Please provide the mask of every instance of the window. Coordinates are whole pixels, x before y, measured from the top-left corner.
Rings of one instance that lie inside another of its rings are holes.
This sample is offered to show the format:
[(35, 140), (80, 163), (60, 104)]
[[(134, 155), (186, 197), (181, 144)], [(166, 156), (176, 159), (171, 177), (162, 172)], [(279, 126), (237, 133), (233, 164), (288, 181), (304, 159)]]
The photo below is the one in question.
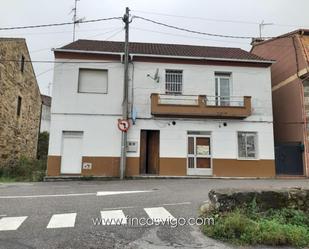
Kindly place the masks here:
[(215, 91), (216, 105), (223, 106), (228, 106), (230, 105), (230, 101), (231, 85), (230, 83), (231, 73), (222, 72), (219, 72), (215, 73)]
[(257, 158), (257, 133), (253, 132), (238, 132), (238, 154), (239, 158), (246, 158), (253, 159)]
[(22, 99), (19, 95), (18, 97), (17, 102), (17, 116), (20, 116), (21, 112), (21, 109)]
[(20, 71), (23, 73), (24, 72), (25, 58), (22, 54), (20, 61)]
[(107, 93), (108, 83), (108, 72), (107, 70), (95, 69), (79, 69), (78, 90), (79, 93)]
[(181, 70), (166, 70), (165, 75), (165, 79), (166, 83), (165, 87), (166, 91), (166, 94), (181, 94), (182, 92), (183, 71)]

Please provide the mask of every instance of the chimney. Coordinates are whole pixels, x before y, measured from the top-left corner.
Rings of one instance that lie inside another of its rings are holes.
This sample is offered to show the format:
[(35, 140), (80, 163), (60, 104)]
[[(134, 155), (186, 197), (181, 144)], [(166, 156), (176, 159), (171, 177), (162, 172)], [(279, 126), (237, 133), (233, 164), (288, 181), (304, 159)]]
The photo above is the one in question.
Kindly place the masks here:
[(264, 41), (264, 39), (262, 38), (252, 38), (251, 45), (253, 46), (259, 43)]

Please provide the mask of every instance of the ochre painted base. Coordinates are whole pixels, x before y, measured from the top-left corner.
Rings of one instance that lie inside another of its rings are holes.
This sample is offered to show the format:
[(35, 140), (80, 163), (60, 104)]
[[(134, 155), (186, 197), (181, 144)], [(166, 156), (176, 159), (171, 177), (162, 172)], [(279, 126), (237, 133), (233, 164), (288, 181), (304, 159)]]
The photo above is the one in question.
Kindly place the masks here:
[(213, 176), (220, 177), (275, 177), (275, 160), (248, 160), (226, 159), (213, 159)]
[[(213, 176), (218, 177), (275, 177), (275, 164), (274, 160), (248, 160), (226, 159), (213, 159)], [(88, 170), (82, 169), (81, 176), (96, 176), (119, 177), (119, 169), (120, 157), (98, 157), (84, 156), (82, 158), (82, 162), (87, 162), (92, 163), (92, 169)], [(186, 158), (160, 158), (159, 173), (160, 176), (186, 176), (187, 174)], [(48, 157), (47, 176), (60, 176), (61, 162), (61, 156), (52, 155)], [(126, 176), (136, 176), (140, 175), (139, 161), (139, 157), (127, 157)]]
[[(81, 176), (102, 176), (115, 177), (119, 177), (119, 169), (120, 157), (92, 157), (86, 156), (82, 158), (82, 163), (87, 162), (92, 163), (92, 169), (88, 170), (82, 168)], [(61, 176), (61, 156), (56, 156), (48, 156), (47, 176)], [(134, 176), (139, 175), (139, 157), (127, 157), (126, 176)]]
[(186, 165), (186, 158), (160, 158), (159, 175), (166, 176), (185, 176), (187, 175), (186, 170), (187, 172)]

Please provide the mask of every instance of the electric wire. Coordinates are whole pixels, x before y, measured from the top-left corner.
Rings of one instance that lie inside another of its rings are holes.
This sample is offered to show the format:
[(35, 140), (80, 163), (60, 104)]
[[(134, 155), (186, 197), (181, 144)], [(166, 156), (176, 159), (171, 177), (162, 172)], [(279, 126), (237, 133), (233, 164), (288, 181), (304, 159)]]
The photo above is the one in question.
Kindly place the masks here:
[(60, 26), (76, 24), (89, 23), (105, 21), (114, 20), (120, 20), (123, 18), (121, 17), (112, 17), (108, 18), (103, 18), (88, 20), (79, 20), (75, 22), (68, 22), (58, 23), (46, 24), (34, 25), (24, 26), (6, 27), (0, 27), (0, 31), (3, 30), (14, 30), (25, 29), (42, 28), (49, 27)]
[[(139, 19), (155, 24), (169, 28), (174, 29), (181, 31), (197, 34), (202, 35), (217, 37), (225, 38), (242, 39), (253, 39), (257, 37), (249, 36), (243, 36), (227, 35), (210, 33), (199, 31), (193, 30), (186, 28), (176, 26), (153, 20), (151, 19), (140, 16), (132, 16), (132, 19)], [(272, 37), (261, 37), (264, 39), (270, 39), (274, 37)]]

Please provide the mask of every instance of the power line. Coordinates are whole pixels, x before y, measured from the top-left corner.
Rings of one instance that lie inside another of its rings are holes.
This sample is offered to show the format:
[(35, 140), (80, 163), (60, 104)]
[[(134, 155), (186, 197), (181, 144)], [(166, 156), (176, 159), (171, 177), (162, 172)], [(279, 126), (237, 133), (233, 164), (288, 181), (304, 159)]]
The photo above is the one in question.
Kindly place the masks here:
[(0, 28), (0, 32), (2, 30), (13, 30), (24, 29), (41, 28), (48, 27), (59, 26), (70, 25), (78, 23), (78, 24), (83, 23), (90, 23), (103, 21), (116, 20), (120, 20), (123, 18), (121, 17), (111, 17), (109, 18), (103, 18), (88, 20), (79, 20), (75, 22), (68, 22), (58, 23), (48, 24), (32, 25), (26, 26), (8, 27)]
[[(217, 42), (228, 43), (233, 43), (237, 44), (250, 45), (250, 43), (246, 42), (237, 41), (233, 40), (228, 40), (210, 39), (202, 37), (193, 36), (178, 34), (166, 32), (162, 32), (160, 31), (147, 29), (134, 27), (131, 27), (131, 29), (140, 31), (147, 32), (156, 33), (170, 36), (181, 37), (200, 40)], [(272, 47), (278, 47), (289, 48), (292, 46), (288, 45), (270, 44), (267, 46)]]
[[(59, 66), (63, 65), (62, 64), (58, 64), (58, 65), (52, 67), (42, 72), (35, 76), (37, 77), (37, 78), (42, 75), (44, 75), (44, 74), (49, 72), (53, 70)], [(123, 29), (122, 27), (120, 31), (118, 31), (118, 30), (114, 33), (108, 37), (104, 39), (105, 41), (113, 37), (123, 31)], [(103, 34), (107, 33), (106, 31), (105, 33), (101, 33)], [(102, 34), (97, 34), (100, 35)], [(110, 30), (109, 32), (111, 32)]]
[[(117, 33), (118, 31), (119, 30), (123, 30), (123, 28), (120, 28), (120, 29), (117, 27), (116, 29), (114, 28), (111, 30), (101, 33), (96, 34), (92, 36), (88, 36), (87, 38), (90, 38), (95, 37), (101, 35), (102, 35), (116, 31)], [(31, 54), (43, 51), (49, 50), (52, 48), (50, 47), (46, 47), (44, 48), (43, 48), (35, 50), (30, 51)], [(63, 43), (53, 46), (54, 47), (62, 46), (66, 44), (68, 44), (63, 42)], [(100, 29), (103, 30), (105, 30), (110, 29), (112, 28), (108, 28), (104, 29)], [(96, 32), (99, 29), (95, 29)], [(111, 38), (109, 37), (105, 38), (107, 39)], [(71, 31), (66, 31), (69, 32), (71, 33)], [(114, 35), (113, 33), (112, 36)]]
[(153, 12), (145, 11), (140, 11), (136, 10), (135, 12), (133, 9), (133, 12), (139, 13), (143, 13), (147, 14), (156, 15), (162, 16), (179, 18), (190, 19), (200, 20), (214, 22), (234, 23), (249, 24), (256, 25), (260, 24), (257, 22), (253, 22), (236, 20), (232, 20), (216, 19), (200, 17), (187, 16), (170, 14), (164, 13)]
[[(166, 27), (178, 30), (196, 34), (210, 36), (226, 38), (241, 39), (252, 39), (257, 37), (247, 36), (239, 36), (227, 35), (208, 33), (199, 31), (191, 30), (186, 28), (178, 27), (173, 25), (167, 24), (150, 19), (139, 16), (133, 16), (133, 18), (140, 19), (149, 22)], [(262, 37), (265, 39), (269, 39), (274, 37)]]
[[(260, 22), (256, 22), (239, 20), (220, 19), (212, 18), (197, 17), (191, 16), (178, 15), (165, 13), (155, 12), (146, 11), (136, 10), (135, 11), (133, 10), (132, 12), (149, 14), (154, 15), (170, 17), (188, 19), (194, 20), (199, 20), (213, 22), (233, 23), (241, 24), (258, 25), (260, 24)], [(300, 27), (301, 25), (286, 24), (274, 23), (273, 25), (277, 26), (286, 27)]]

